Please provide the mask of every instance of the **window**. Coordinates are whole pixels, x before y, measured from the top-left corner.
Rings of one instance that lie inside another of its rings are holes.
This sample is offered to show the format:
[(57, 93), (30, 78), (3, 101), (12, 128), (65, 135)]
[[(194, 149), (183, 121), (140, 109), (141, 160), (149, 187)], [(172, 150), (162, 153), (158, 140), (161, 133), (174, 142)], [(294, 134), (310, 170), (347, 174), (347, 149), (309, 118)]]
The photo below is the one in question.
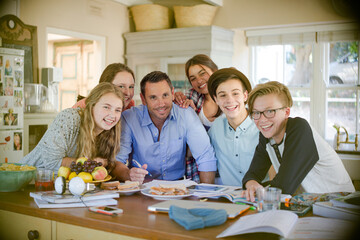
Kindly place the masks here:
[(280, 45), (260, 46), (254, 48), (254, 75), (253, 80), (256, 84), (271, 81), (278, 81), (288, 86), (292, 96), (294, 104), (291, 110), (291, 117), (300, 116), (310, 121), (310, 84), (312, 80), (312, 44), (298, 44), (296, 45)]
[(329, 67), (328, 76), (326, 79), (328, 79), (326, 90), (327, 124), (326, 124), (325, 137), (329, 139), (337, 133), (333, 127), (334, 123), (347, 129), (350, 135), (350, 140), (354, 140), (354, 134), (359, 132), (359, 121), (358, 117), (359, 113), (359, 106), (357, 103), (357, 99), (359, 99), (359, 89), (358, 85), (359, 81), (358, 64), (359, 46), (359, 42), (355, 41), (350, 42), (347, 41), (343, 42), (336, 42), (324, 43), (326, 51), (326, 55), (328, 56), (326, 63)]
[(360, 113), (359, 102), (360, 87), (359, 82), (359, 64), (358, 60), (359, 52), (359, 34), (355, 25), (347, 24), (338, 24), (336, 25), (310, 26), (306, 27), (258, 30), (250, 30), (246, 32), (248, 43), (251, 48), (251, 65), (250, 78), (254, 85), (260, 83), (276, 80), (287, 85), (292, 95), (294, 102), (291, 112), (291, 117), (299, 116), (308, 120), (315, 129), (332, 144), (336, 131), (333, 125), (338, 124), (346, 129), (349, 133), (350, 140), (354, 137), (355, 133), (359, 133), (360, 126), (359, 117)]

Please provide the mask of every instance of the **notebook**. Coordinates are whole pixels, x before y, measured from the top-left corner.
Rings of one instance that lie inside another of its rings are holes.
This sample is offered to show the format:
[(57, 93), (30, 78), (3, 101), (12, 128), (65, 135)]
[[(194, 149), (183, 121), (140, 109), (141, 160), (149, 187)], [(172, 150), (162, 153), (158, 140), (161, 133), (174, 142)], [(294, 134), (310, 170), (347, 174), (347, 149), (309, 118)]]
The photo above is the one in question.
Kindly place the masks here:
[(230, 203), (206, 202), (187, 200), (168, 200), (149, 206), (148, 207), (148, 211), (153, 212), (168, 212), (171, 205), (173, 205), (184, 208), (188, 209), (195, 208), (204, 208), (223, 209), (227, 212), (228, 218), (234, 218), (240, 214), (241, 214), (250, 208), (250, 206), (248, 205), (242, 205)]

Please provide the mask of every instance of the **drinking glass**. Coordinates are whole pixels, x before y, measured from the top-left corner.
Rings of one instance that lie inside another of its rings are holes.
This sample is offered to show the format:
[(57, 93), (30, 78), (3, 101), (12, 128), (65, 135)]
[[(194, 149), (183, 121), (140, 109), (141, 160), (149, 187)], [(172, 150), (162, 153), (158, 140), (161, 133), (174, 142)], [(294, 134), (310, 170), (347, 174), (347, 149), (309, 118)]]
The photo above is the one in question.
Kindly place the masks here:
[(267, 187), (265, 188), (259, 188), (256, 190), (257, 204), (257, 208), (258, 212), (261, 212), (271, 210), (279, 210), (280, 208), (281, 200), (281, 196), (282, 190), (278, 188), (272, 187)]
[(38, 191), (49, 191), (54, 190), (54, 172), (51, 170), (42, 168), (38, 168), (36, 173), (35, 184), (35, 190)]

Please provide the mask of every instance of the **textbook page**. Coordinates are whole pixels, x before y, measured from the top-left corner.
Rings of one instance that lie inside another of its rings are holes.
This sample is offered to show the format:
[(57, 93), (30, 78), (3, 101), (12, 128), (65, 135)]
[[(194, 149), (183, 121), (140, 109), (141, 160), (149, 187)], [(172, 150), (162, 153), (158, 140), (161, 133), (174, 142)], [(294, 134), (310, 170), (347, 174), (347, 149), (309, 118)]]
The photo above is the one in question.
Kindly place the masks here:
[(350, 239), (346, 234), (352, 234), (356, 226), (356, 222), (352, 222), (339, 219), (328, 218), (318, 217), (308, 217), (304, 218), (299, 218), (292, 232), (287, 239)]
[(294, 226), (298, 218), (296, 214), (289, 211), (279, 210), (275, 210), (249, 215), (242, 217), (223, 232), (217, 236), (217, 238), (249, 233), (261, 232), (274, 233), (284, 237), (287, 237)]

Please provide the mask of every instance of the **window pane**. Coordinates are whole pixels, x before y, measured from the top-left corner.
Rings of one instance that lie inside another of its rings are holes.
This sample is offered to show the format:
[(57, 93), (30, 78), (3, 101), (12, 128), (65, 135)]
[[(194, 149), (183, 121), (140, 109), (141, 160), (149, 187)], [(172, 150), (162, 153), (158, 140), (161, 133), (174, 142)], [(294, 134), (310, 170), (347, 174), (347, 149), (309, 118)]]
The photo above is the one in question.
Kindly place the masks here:
[(337, 42), (330, 44), (330, 55), (329, 78), (329, 84), (332, 85), (337, 84), (341, 84), (356, 85), (358, 82), (358, 62), (359, 42)]
[(306, 90), (290, 90), (293, 100), (293, 105), (290, 112), (290, 117), (300, 117), (306, 119), (309, 123), (310, 121), (310, 91), (305, 89)]
[(304, 86), (309, 86), (312, 79), (312, 45), (299, 44), (297, 45), (283, 45), (261, 46), (256, 47), (255, 54), (256, 54), (255, 67), (255, 83), (263, 83), (269, 81), (278, 81), (283, 83), (289, 87)]
[(284, 82), (288, 87), (295, 86), (310, 86), (312, 79), (312, 45), (299, 44), (299, 45), (285, 45), (286, 60), (284, 66)]
[(259, 46), (255, 48), (255, 77), (254, 81), (257, 83), (263, 83), (269, 81), (276, 81), (283, 82), (283, 45), (273, 45), (271, 46)]
[(349, 134), (353, 134), (356, 133), (356, 93), (357, 89), (337, 90), (331, 89), (327, 91), (327, 109), (328, 107), (327, 116), (326, 135), (326, 139), (332, 139), (337, 132), (333, 126), (335, 123), (343, 127), (345, 127)]

